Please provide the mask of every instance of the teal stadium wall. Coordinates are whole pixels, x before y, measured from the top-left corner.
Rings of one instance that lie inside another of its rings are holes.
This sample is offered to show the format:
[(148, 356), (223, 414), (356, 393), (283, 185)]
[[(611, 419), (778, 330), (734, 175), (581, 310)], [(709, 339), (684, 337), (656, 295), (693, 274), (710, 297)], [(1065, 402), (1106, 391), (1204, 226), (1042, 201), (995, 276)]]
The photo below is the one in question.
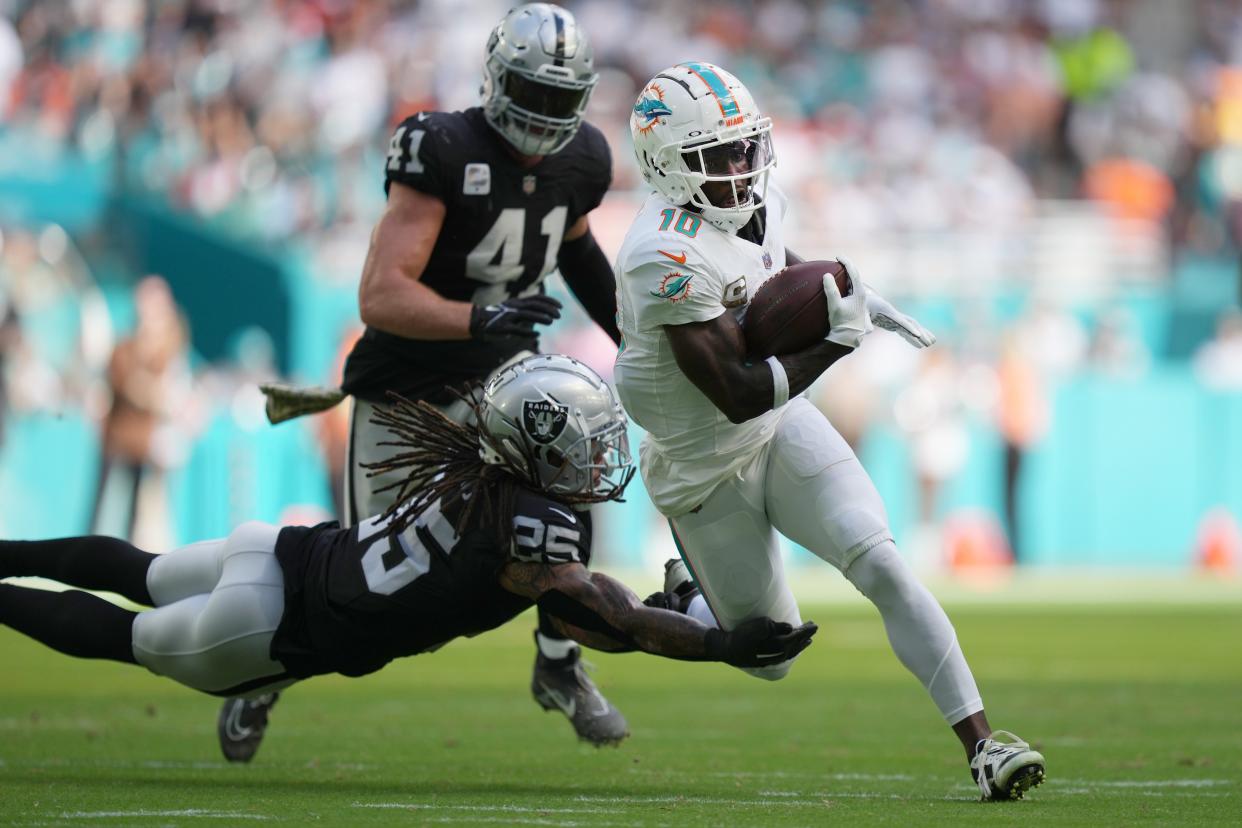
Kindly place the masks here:
[[(1216, 506), (1242, 516), (1242, 395), (1214, 393), (1201, 387), (1192, 377), (1184, 357), (1204, 335), (1220, 299), (1219, 279), (1196, 275), (1173, 290), (1123, 295), (1156, 359), (1152, 370), (1136, 381), (1084, 375), (1056, 390), (1052, 430), (1028, 458), (1021, 493), (1025, 559), (1036, 565), (1179, 566), (1191, 561), (1197, 525)], [(297, 250), (267, 251), (230, 240), (175, 214), (157, 202), (131, 197), (108, 199), (107, 168), (81, 163), (65, 167), (61, 181), (29, 180), (11, 168), (0, 179), (0, 219), (25, 222), (57, 221), (82, 234), (105, 215), (109, 252), (120, 257), (99, 274), (114, 306), (124, 315), (128, 283), (146, 271), (165, 274), (190, 318), (199, 362), (224, 359), (240, 331), (255, 325), (271, 335), (280, 372), (301, 382), (326, 383), (342, 333), (357, 321), (354, 288), (312, 277), (307, 256)], [(308, 418), (277, 427), (242, 428), (221, 400), (184, 467), (170, 475), (177, 543), (221, 535), (243, 520), (314, 516), (331, 509), (327, 475)], [(5, 503), (2, 531), (10, 537), (30, 538), (85, 532), (98, 463), (98, 436), (79, 412), (10, 416), (0, 458), (0, 498)], [(989, 423), (974, 422), (967, 468), (947, 485), (942, 501), (943, 516), (975, 511), (1000, 516), (1003, 449)], [(862, 448), (862, 458), (885, 498), (899, 544), (913, 531), (916, 490), (906, 444), (891, 428), (876, 427)], [(640, 485), (603, 522), (602, 555), (615, 564), (637, 564), (660, 522)], [(996, 300), (999, 315), (1013, 314), (1021, 301), (1007, 295)], [(46, 322), (72, 338), (72, 326), (63, 320)]]

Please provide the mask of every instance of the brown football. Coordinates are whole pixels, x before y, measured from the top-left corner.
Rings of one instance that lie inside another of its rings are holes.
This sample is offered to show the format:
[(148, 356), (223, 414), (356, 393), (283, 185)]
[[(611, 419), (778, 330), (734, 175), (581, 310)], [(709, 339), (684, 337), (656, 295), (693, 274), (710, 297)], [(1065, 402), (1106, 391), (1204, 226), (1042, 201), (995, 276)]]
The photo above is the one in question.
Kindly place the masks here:
[(824, 272), (832, 272), (842, 296), (849, 295), (853, 288), (844, 267), (838, 261), (811, 261), (790, 266), (780, 271), (761, 286), (749, 303), (743, 323), (743, 330), (749, 354), (759, 358), (801, 351), (824, 339), (830, 329), (822, 279)]

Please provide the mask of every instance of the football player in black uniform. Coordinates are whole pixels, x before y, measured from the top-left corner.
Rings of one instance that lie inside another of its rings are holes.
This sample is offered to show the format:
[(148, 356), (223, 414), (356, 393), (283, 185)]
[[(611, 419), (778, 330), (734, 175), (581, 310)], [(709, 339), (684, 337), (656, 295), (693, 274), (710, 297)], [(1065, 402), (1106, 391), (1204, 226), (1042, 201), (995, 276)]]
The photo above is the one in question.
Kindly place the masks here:
[[(552, 4), (530, 3), (512, 9), (493, 31), (487, 43), (482, 106), (459, 112), (419, 112), (403, 121), (392, 134), (385, 172), (387, 206), (373, 233), (359, 288), (360, 315), (367, 328), (346, 361), (342, 390), (353, 397), (344, 509), (346, 526), (383, 511), (392, 503), (391, 475), (369, 473), (364, 467), (383, 455), (377, 444), (384, 434), (370, 422), (389, 391), (437, 405), (450, 418), (461, 421), (469, 412), (450, 389), (481, 384), (495, 369), (539, 348), (536, 327), (558, 318), (560, 303), (543, 293), (542, 280), (556, 268), (592, 319), (616, 341), (615, 286), (611, 265), (591, 234), (587, 216), (600, 203), (611, 182), (611, 152), (602, 134), (582, 118), (597, 79), (588, 38), (570, 13)], [(577, 644), (558, 635), (541, 611), (532, 689), (539, 705), (566, 713), (579, 737), (598, 745), (618, 743), (629, 734), (624, 716), (601, 695), (583, 669)], [(257, 747), (256, 727), (260, 727), (274, 698), (226, 702), (217, 721), (222, 750), (231, 761), (248, 761)]]
[(81, 591), (53, 592), (0, 583), (0, 622), (70, 655), (138, 664), (200, 691), (225, 695), (270, 693), (301, 679), (332, 672), (356, 677), (378, 670), (394, 658), (432, 651), (462, 635), (472, 636), (501, 625), (534, 604), (547, 611), (559, 630), (592, 647), (615, 651), (638, 650), (679, 659), (721, 661), (738, 666), (758, 666), (790, 660), (809, 644), (816, 627), (809, 623), (797, 628), (759, 617), (725, 632), (668, 609), (658, 594), (645, 604), (621, 583), (586, 569), (592, 545), (588, 505), (619, 498), (633, 473), (626, 438), (626, 419), (615, 392), (592, 370), (566, 356), (531, 356), (499, 372), (483, 390), (473, 426), (453, 422), (427, 403), (401, 403), (376, 414), (400, 452), (382, 464), (386, 471), (401, 472), (398, 501), (386, 512), (345, 530), (334, 523), (284, 529), (256, 522), (243, 524), (226, 538), (190, 545), (157, 557), (117, 539), (98, 536), (27, 542), (0, 542), (0, 577), (39, 576), (90, 589), (112, 591), (155, 609), (135, 613)]

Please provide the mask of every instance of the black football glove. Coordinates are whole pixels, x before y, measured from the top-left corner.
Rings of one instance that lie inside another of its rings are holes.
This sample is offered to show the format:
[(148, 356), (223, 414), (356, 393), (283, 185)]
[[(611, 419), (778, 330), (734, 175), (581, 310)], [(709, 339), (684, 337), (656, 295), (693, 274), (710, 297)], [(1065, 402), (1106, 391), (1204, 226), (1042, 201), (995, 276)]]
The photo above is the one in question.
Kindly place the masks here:
[(561, 302), (544, 294), (527, 297), (509, 299), (497, 304), (472, 307), (469, 322), (469, 331), (472, 338), (484, 341), (517, 338), (529, 339), (535, 337), (534, 326), (549, 324), (560, 316)]
[(652, 593), (642, 602), (647, 607), (676, 612), (678, 611), (678, 603), (677, 596), (671, 593), (661, 591)]
[(791, 659), (807, 647), (818, 628), (814, 622), (807, 622), (796, 628), (785, 622), (778, 622), (766, 617), (747, 620), (731, 631), (710, 629), (705, 640), (708, 659), (724, 662), (737, 667), (760, 667), (778, 664)]

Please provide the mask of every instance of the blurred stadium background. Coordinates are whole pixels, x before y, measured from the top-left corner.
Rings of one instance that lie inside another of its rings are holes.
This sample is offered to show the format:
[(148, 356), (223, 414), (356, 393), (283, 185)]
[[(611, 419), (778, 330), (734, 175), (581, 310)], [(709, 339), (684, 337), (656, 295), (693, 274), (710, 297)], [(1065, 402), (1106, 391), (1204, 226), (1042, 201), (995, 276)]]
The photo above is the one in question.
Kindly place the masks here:
[[(880, 332), (811, 393), (856, 448), (885, 496), (899, 544), (921, 567), (1080, 567), (1237, 573), (1242, 495), (1242, 327), (1238, 249), (1242, 234), (1242, 6), (1223, 0), (977, 0), (663, 3), (565, 2), (589, 32), (602, 76), (589, 116), (609, 137), (615, 157), (614, 191), (590, 220), (606, 251), (614, 252), (644, 191), (631, 156), (626, 116), (641, 82), (667, 63), (703, 58), (736, 71), (776, 120), (777, 177), (796, 205), (794, 249), (811, 259), (847, 252), (879, 288), (939, 332), (942, 344), (923, 356)], [(273, 428), (265, 422), (256, 381), (274, 378), (333, 385), (358, 322), (355, 291), (371, 227), (383, 205), (382, 166), (391, 126), (416, 109), (459, 109), (476, 103), (485, 35), (510, 4), (491, 0), (410, 2), (184, 0), (0, 1), (0, 354), (3, 358), (0, 535), (21, 538), (96, 531), (127, 534), (155, 549), (222, 534), (244, 519), (307, 523), (335, 513), (346, 409)], [(672, 552), (664, 526), (637, 485), (624, 508), (604, 510), (599, 558), (607, 567), (651, 569)], [(544, 337), (544, 348), (576, 355), (607, 374), (613, 348), (570, 300), (571, 313)], [(122, 381), (149, 403), (148, 443), (108, 414), (113, 389)], [(112, 355), (126, 341), (157, 354), (137, 367)]]
[[(602, 76), (589, 112), (615, 152), (615, 190), (590, 220), (606, 251), (614, 252), (641, 196), (625, 120), (641, 83), (666, 64), (704, 58), (737, 72), (776, 120), (777, 177), (795, 203), (795, 249), (810, 259), (847, 253), (886, 295), (937, 330), (942, 343), (924, 355), (880, 331), (811, 392), (854, 446), (885, 496), (898, 543), (948, 605), (999, 727), (1014, 727), (1048, 754), (1050, 779), (1020, 810), (1054, 824), (1235, 824), (1242, 769), (1239, 740), (1242, 472), (1242, 4), (1229, 0), (838, 0), (688, 3), (565, 1), (589, 32)], [(310, 523), (335, 514), (347, 410), (270, 427), (255, 383), (274, 378), (334, 386), (358, 323), (356, 288), (371, 227), (383, 206), (382, 167), (392, 126), (418, 108), (459, 109), (476, 103), (485, 36), (510, 4), (491, 0), (352, 2), (345, 0), (0, 0), (0, 537), (37, 538), (94, 531), (124, 535), (154, 550), (222, 534), (245, 519)], [(635, 735), (619, 752), (589, 752), (529, 701), (530, 621), (392, 667), (362, 683), (330, 676), (288, 695), (255, 767), (229, 767), (215, 754), (215, 702), (121, 665), (74, 662), (6, 630), (0, 642), (0, 822), (59, 824), (317, 819), (322, 824), (422, 822), (722, 826), (843, 823), (959, 824), (980, 817), (960, 758), (917, 685), (890, 654), (876, 615), (829, 568), (790, 548), (796, 592), (822, 627), (816, 646), (787, 680), (770, 686), (719, 668), (628, 657), (601, 658), (600, 687), (627, 713)], [(625, 506), (601, 510), (597, 560), (642, 589), (653, 588), (672, 542), (637, 481)], [(609, 373), (613, 347), (568, 300), (569, 314), (543, 340)], [(117, 391), (141, 405), (117, 411)]]

